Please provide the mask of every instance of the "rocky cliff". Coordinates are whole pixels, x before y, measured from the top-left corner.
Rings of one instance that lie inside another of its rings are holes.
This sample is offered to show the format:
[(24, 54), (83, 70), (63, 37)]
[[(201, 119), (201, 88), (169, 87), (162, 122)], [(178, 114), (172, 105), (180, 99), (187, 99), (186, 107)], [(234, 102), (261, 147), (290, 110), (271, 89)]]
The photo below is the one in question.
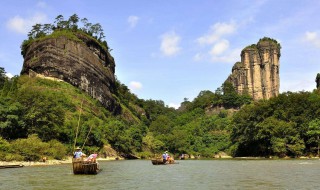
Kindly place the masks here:
[(320, 73), (318, 73), (316, 77), (316, 81), (315, 79), (316, 84), (316, 88), (319, 89), (320, 87)]
[(71, 84), (81, 89), (87, 93), (92, 97), (98, 100), (108, 109), (114, 112), (118, 112), (120, 108), (119, 105), (112, 95), (115, 90), (115, 65), (114, 60), (107, 50), (100, 45), (96, 40), (84, 34), (78, 33), (72, 38), (69, 36), (60, 35), (56, 37), (49, 37), (33, 41), (25, 47), (23, 54), (24, 62), (21, 74), (28, 74), (35, 73), (42, 76), (62, 80)]
[(280, 63), (279, 64), (280, 53), (280, 44), (276, 41), (270, 38), (265, 37), (256, 44), (251, 45), (243, 49), (241, 53), (241, 62), (236, 62), (232, 69), (232, 73), (226, 81), (231, 82), (239, 94), (247, 93), (252, 96), (254, 100), (264, 99), (268, 99), (278, 95), (280, 86), (279, 81), (279, 69)]

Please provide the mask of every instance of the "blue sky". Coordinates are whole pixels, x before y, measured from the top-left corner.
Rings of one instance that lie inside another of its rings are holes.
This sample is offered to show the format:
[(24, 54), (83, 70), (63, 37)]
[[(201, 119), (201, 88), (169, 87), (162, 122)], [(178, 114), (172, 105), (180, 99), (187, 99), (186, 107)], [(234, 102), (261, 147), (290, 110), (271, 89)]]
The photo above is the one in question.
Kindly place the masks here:
[(119, 80), (130, 88), (131, 92), (144, 99), (163, 100), (166, 105), (176, 107), (187, 97), (191, 102), (202, 90), (214, 91), (221, 85), (231, 72), (231, 68), (236, 61), (240, 61), (241, 50), (248, 45), (255, 43), (261, 38), (267, 36), (277, 40), (282, 44), (280, 63), (280, 92), (289, 91), (311, 91), (316, 87), (315, 78), (320, 69), (320, 1), (316, 0), (196, 0), (119, 0), (115, 1), (103, 0), (92, 0), (88, 1), (80, 0), (25, 0), (21, 1), (13, 0), (0, 0), (0, 27), (0, 67), (4, 67), (8, 75), (19, 75), (23, 64), (23, 59), (20, 53), (20, 46), (23, 40), (27, 38), (27, 33), (31, 30), (31, 26), (37, 23), (53, 23), (56, 17), (61, 14), (66, 20), (73, 14), (77, 14), (81, 18), (86, 18), (92, 23), (100, 23), (104, 29), (105, 39), (112, 50), (111, 53), (116, 63), (116, 75)]

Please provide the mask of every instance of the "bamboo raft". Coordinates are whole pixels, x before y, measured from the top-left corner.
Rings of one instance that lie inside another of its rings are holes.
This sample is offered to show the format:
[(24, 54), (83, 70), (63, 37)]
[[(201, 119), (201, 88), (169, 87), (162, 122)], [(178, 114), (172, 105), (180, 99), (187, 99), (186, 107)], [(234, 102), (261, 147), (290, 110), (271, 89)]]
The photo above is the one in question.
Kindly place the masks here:
[(25, 166), (21, 164), (22, 165), (0, 165), (0, 169), (13, 168), (20, 168)]
[(76, 174), (89, 174), (94, 175), (100, 173), (98, 172), (102, 170), (99, 169), (99, 165), (96, 161), (94, 162), (89, 161), (85, 161), (82, 159), (74, 159), (72, 160), (73, 168), (73, 173)]
[(164, 163), (162, 159), (152, 159), (151, 161), (153, 165), (160, 165), (175, 164), (179, 164), (173, 160), (165, 162)]

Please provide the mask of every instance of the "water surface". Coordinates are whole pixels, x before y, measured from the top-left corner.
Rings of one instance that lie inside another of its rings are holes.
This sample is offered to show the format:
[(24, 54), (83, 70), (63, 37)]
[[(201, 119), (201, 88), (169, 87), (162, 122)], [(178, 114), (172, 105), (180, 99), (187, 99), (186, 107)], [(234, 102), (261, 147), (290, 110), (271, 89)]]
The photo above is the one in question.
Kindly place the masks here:
[(97, 175), (74, 175), (72, 172), (72, 165), (68, 164), (51, 166), (38, 166), (8, 169), (0, 169), (0, 189), (43, 190), (56, 190), (60, 189), (67, 190), (124, 189), (141, 189), (145, 190), (154, 189), (164, 190), (173, 189), (263, 189), (320, 189), (319, 179), (320, 175), (320, 160), (233, 160), (180, 160), (179, 164), (169, 165), (152, 165), (150, 160), (112, 161), (100, 161), (100, 165), (103, 170)]

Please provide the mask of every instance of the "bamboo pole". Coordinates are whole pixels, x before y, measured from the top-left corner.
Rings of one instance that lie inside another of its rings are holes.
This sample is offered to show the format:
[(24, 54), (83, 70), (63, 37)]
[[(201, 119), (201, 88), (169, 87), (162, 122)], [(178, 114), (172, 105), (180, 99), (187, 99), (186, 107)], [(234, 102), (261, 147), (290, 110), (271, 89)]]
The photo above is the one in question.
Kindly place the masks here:
[(85, 100), (82, 100), (81, 105), (80, 111), (78, 119), (78, 124), (76, 129), (76, 133), (74, 143), (73, 150), (74, 152), (75, 148), (77, 140), (79, 130), (80, 120), (82, 111), (83, 101)]

